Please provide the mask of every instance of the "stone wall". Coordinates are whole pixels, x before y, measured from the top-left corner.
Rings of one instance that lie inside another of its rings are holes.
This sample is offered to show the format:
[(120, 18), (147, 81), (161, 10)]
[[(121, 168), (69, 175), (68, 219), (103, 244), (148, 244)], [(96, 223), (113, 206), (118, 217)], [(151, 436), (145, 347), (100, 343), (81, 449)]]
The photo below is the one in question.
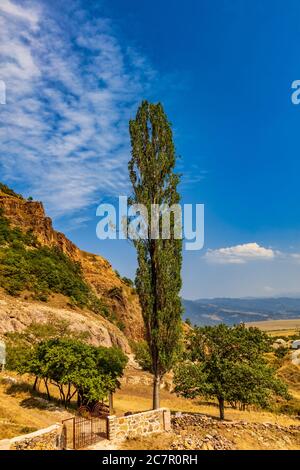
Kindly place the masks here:
[(109, 431), (109, 435), (108, 436), (110, 440), (121, 440), (148, 435), (152, 433), (156, 433), (171, 430), (170, 410), (163, 408), (159, 408), (161, 409), (138, 413), (122, 417), (110, 416), (108, 417), (109, 423), (108, 427)]
[(59, 450), (61, 447), (61, 439), (62, 425), (56, 424), (45, 429), (39, 430), (35, 432), (10, 439), (5, 439), (0, 441), (0, 450)]
[[(149, 434), (162, 432), (171, 430), (171, 419), (170, 410), (166, 408), (159, 408), (161, 409), (138, 413), (122, 417), (108, 416), (108, 436), (109, 440), (121, 441), (127, 438), (131, 438), (149, 435)], [(35, 432), (10, 439), (5, 439), (0, 441), (0, 450), (60, 450), (62, 447), (62, 424), (55, 424), (45, 429), (39, 430)]]

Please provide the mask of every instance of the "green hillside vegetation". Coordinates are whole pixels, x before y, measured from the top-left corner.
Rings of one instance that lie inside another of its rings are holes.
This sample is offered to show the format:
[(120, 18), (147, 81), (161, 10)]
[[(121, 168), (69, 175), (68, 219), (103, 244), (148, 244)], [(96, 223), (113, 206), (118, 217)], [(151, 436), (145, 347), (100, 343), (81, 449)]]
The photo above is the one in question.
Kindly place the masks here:
[(18, 229), (11, 227), (8, 220), (4, 216), (2, 211), (0, 211), (0, 286), (10, 295), (15, 296), (19, 295), (23, 291), (28, 291), (33, 292), (33, 299), (41, 301), (47, 301), (50, 294), (56, 293), (64, 295), (69, 298), (70, 304), (81, 308), (85, 307), (104, 316), (109, 317), (109, 310), (94, 293), (88, 284), (84, 280), (80, 264), (73, 261), (61, 251), (56, 248), (41, 247), (32, 232), (23, 233)]
[(0, 182), (0, 192), (1, 192), (10, 196), (15, 197), (19, 199), (23, 199), (23, 197), (19, 194), (15, 193), (14, 191), (4, 184)]

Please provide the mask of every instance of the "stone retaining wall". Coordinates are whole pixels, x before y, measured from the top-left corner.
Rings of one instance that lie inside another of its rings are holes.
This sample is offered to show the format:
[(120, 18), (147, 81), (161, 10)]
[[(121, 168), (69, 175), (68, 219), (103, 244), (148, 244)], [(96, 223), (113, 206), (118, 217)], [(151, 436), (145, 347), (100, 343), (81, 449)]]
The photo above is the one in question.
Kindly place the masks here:
[[(108, 439), (120, 441), (125, 439), (149, 435), (149, 434), (162, 432), (171, 430), (171, 419), (170, 410), (166, 408), (160, 408), (160, 409), (137, 413), (122, 417), (108, 416)], [(5, 439), (0, 441), (0, 450), (58, 450), (62, 448), (62, 425), (56, 424), (45, 429), (39, 430), (35, 432), (10, 439)]]
[(108, 424), (109, 433), (108, 438), (111, 440), (121, 440), (148, 435), (152, 433), (156, 433), (171, 430), (170, 410), (165, 408), (160, 408), (160, 409), (137, 413), (127, 416), (122, 417), (110, 416), (108, 417), (109, 425)]
[(60, 450), (61, 440), (62, 425), (56, 424), (45, 429), (39, 430), (35, 432), (10, 439), (5, 439), (0, 441), (0, 450)]

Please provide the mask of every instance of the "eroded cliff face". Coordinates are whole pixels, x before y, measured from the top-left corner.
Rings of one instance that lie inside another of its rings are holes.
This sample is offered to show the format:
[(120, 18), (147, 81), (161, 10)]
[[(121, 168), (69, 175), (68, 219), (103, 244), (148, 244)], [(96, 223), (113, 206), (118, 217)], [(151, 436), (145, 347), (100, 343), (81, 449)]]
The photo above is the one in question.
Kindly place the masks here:
[[(81, 263), (84, 276), (86, 280), (93, 288), (99, 298), (103, 299), (113, 312), (115, 316), (124, 326), (124, 334), (128, 339), (137, 340), (142, 339), (144, 330), (141, 311), (137, 296), (133, 293), (132, 289), (123, 282), (117, 275), (108, 261), (100, 256), (88, 253), (82, 251), (63, 234), (54, 230), (51, 218), (46, 216), (42, 203), (34, 201), (29, 201), (10, 196), (0, 192), (0, 208), (2, 208), (5, 216), (10, 222), (11, 226), (16, 227), (25, 232), (29, 230), (34, 233), (41, 245), (60, 248), (64, 253), (74, 260)], [(111, 295), (113, 288), (118, 288), (118, 296)]]
[(2, 208), (5, 216), (10, 222), (11, 226), (16, 227), (24, 231), (32, 230), (39, 242), (43, 245), (51, 247), (56, 246), (60, 248), (65, 254), (69, 255), (73, 260), (80, 260), (80, 250), (69, 240), (61, 233), (54, 230), (53, 227), (51, 218), (46, 216), (42, 202), (28, 201), (10, 196), (0, 192), (0, 208)]

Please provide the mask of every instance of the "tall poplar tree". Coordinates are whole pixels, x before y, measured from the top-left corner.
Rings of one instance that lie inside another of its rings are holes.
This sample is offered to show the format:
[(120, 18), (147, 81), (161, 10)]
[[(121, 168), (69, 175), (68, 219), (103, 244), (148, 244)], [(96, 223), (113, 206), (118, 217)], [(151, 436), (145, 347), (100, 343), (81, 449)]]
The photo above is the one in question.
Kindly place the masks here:
[[(146, 337), (151, 358), (151, 370), (154, 376), (153, 391), (153, 409), (160, 407), (160, 382), (165, 373), (171, 369), (174, 364), (178, 350), (181, 331), (181, 322), (182, 306), (180, 296), (181, 284), (182, 240), (177, 238), (175, 232), (176, 218), (171, 212), (170, 239), (151, 238), (151, 205), (155, 204), (160, 206), (165, 204), (170, 207), (180, 202), (180, 196), (177, 190), (180, 177), (174, 171), (176, 158), (171, 127), (161, 104), (153, 104), (143, 101), (138, 110), (135, 119), (130, 121), (129, 125), (132, 151), (129, 166), (130, 179), (133, 187), (133, 194), (130, 200), (130, 204), (143, 204), (148, 210), (148, 232), (145, 239), (133, 240), (137, 251), (138, 267), (136, 275), (136, 286), (140, 301), (146, 332)], [(162, 227), (162, 213), (159, 217), (160, 231)]]

